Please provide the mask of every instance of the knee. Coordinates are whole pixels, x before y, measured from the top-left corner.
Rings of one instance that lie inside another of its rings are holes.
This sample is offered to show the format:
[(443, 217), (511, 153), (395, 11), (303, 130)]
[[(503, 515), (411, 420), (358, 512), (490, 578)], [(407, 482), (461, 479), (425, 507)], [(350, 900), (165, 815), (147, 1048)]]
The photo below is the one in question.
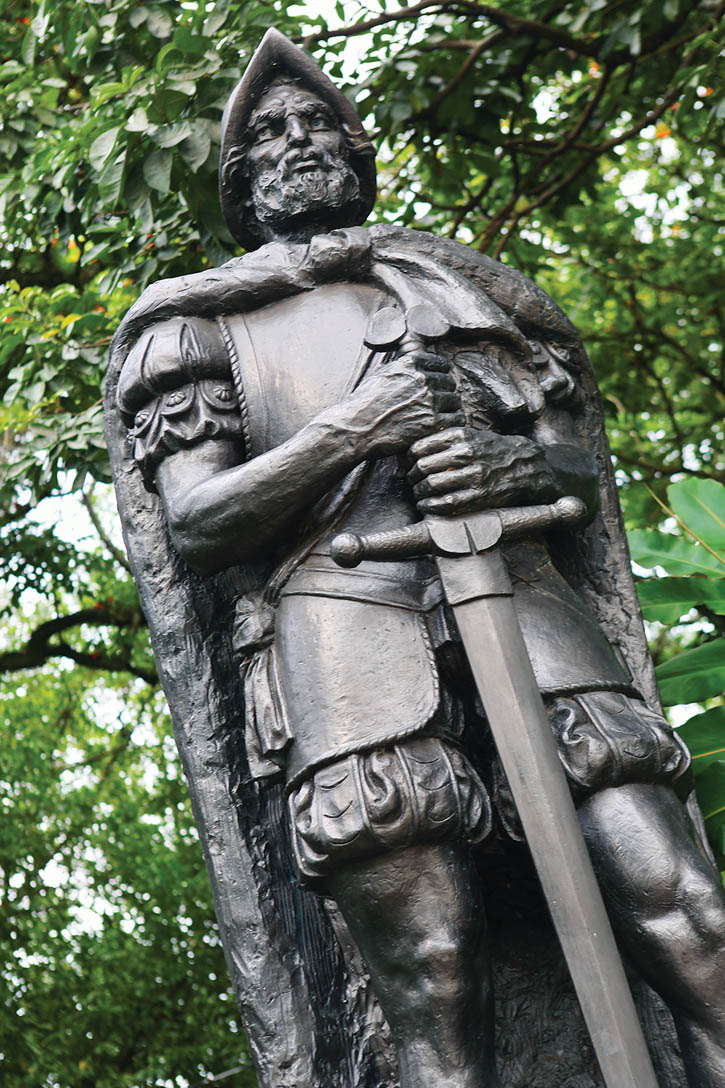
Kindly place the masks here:
[(677, 909), (683, 920), (683, 925), (687, 926), (693, 938), (708, 946), (725, 951), (725, 896), (720, 882), (714, 874), (708, 879), (706, 875), (699, 873), (683, 880), (678, 888)]
[(415, 952), (415, 968), (420, 998), (427, 1007), (436, 1002), (445, 1003), (458, 1001), (466, 987), (466, 979), (470, 975), (471, 961), (477, 950), (468, 947), (464, 939), (439, 934), (429, 936), (420, 942)]
[(648, 955), (643, 973), (670, 1006), (676, 1016), (678, 1012), (703, 1024), (713, 1022), (721, 1033), (723, 1026), (723, 994), (725, 990), (725, 901), (718, 881), (714, 878), (708, 881), (702, 873), (696, 880), (689, 873), (678, 884), (673, 904), (661, 909), (657, 916), (644, 920), (643, 928)]
[(489, 974), (488, 969), (485, 935), (478, 927), (472, 927), (467, 931), (457, 933), (443, 932), (429, 933), (417, 940), (413, 947), (409, 947), (404, 962), (405, 979), (409, 1005), (428, 1010), (454, 1005), (471, 996), (474, 989), (478, 1000), (486, 986)]
[(678, 952), (687, 959), (698, 958), (704, 966), (710, 961), (720, 967), (725, 950), (725, 898), (717, 876), (684, 867), (662, 887), (652, 889), (652, 894), (646, 898), (650, 908), (642, 916), (642, 928), (660, 943), (667, 946), (671, 956), (678, 957)]

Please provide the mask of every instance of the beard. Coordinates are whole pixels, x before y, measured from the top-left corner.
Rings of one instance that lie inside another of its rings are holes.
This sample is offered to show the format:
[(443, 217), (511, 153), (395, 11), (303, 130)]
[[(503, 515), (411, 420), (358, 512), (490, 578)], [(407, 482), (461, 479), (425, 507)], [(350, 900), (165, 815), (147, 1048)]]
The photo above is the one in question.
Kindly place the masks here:
[[(355, 202), (360, 196), (359, 182), (348, 162), (341, 156), (324, 151), (306, 152), (293, 151), (287, 154), (274, 169), (260, 172), (251, 184), (252, 205), (259, 223), (274, 225), (304, 216), (315, 215), (326, 210), (336, 211)], [(308, 163), (314, 158), (314, 168), (296, 169), (299, 162)]]

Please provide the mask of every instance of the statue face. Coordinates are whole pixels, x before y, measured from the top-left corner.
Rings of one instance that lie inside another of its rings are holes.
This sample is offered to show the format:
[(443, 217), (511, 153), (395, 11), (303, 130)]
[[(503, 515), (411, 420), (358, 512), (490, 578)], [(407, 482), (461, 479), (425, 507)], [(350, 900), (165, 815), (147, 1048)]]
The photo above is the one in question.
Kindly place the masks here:
[(547, 401), (558, 404), (562, 404), (569, 400), (576, 389), (576, 384), (569, 372), (566, 365), (566, 353), (551, 343), (546, 344), (532, 339), (531, 343), (533, 360), (537, 371), (539, 383)]
[(335, 211), (359, 197), (358, 180), (349, 164), (345, 137), (334, 115), (326, 103), (313, 93), (291, 83), (279, 83), (272, 86), (260, 100), (249, 120), (250, 140), (246, 161), (255, 213), (261, 222), (276, 226), (318, 218), (326, 210)]
[(344, 139), (328, 106), (314, 94), (291, 84), (282, 83), (273, 86), (262, 98), (250, 117), (251, 144), (247, 159), (251, 176), (265, 170), (276, 169), (283, 161), (288, 172), (309, 172), (323, 160), (326, 153), (343, 154)]

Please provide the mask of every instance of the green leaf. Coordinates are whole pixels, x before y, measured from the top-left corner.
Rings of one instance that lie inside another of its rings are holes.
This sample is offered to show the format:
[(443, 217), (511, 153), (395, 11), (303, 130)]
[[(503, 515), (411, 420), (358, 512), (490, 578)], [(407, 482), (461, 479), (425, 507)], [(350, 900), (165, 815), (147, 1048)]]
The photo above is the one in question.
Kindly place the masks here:
[(664, 705), (671, 706), (681, 703), (697, 702), (722, 695), (725, 690), (725, 640), (717, 639), (680, 654), (657, 667), (656, 675)]
[(143, 166), (144, 178), (149, 187), (165, 194), (169, 192), (172, 161), (171, 153), (167, 150), (162, 149), (153, 152), (146, 157)]
[(708, 838), (715, 854), (720, 869), (725, 868), (725, 761), (718, 760), (711, 763), (701, 776), (696, 778), (696, 795), (704, 816)]
[(91, 164), (95, 170), (100, 171), (112, 152), (117, 138), (120, 131), (120, 125), (109, 129), (104, 132), (94, 140), (89, 149), (89, 159)]
[(633, 530), (628, 536), (632, 558), (641, 566), (648, 569), (660, 566), (673, 575), (685, 575), (697, 573), (722, 575), (722, 564), (708, 551), (689, 539), (656, 530)]
[(196, 172), (201, 165), (206, 161), (209, 155), (211, 147), (211, 141), (209, 135), (202, 129), (197, 129), (190, 134), (180, 145), (180, 151), (185, 161), (192, 171)]
[(140, 6), (131, 10), (128, 17), (130, 26), (134, 29), (136, 29), (146, 21), (149, 15), (148, 9), (144, 6)]
[(24, 70), (24, 66), (17, 61), (9, 60), (0, 65), (0, 81), (4, 82), (18, 75), (22, 74)]
[(681, 521), (699, 538), (722, 557), (725, 569), (725, 486), (713, 479), (691, 478), (671, 485), (668, 489), (668, 503)]
[(224, 1), (215, 3), (213, 11), (208, 14), (203, 23), (202, 32), (206, 36), (212, 37), (224, 24), (227, 18), (229, 9), (229, 0), (222, 0)]
[(120, 154), (106, 163), (99, 177), (99, 194), (106, 207), (114, 207), (118, 201), (123, 181), (126, 157), (126, 147)]
[(189, 26), (178, 26), (174, 32), (173, 41), (183, 52), (196, 56), (202, 55), (212, 44), (204, 35), (194, 31)]
[(710, 709), (693, 717), (678, 728), (677, 733), (686, 743), (692, 755), (694, 775), (699, 775), (715, 760), (725, 760), (725, 704)]
[(185, 121), (173, 124), (166, 125), (158, 129), (154, 137), (155, 142), (162, 148), (170, 148), (175, 146), (189, 137), (192, 131), (192, 127), (189, 121)]
[(170, 36), (173, 26), (173, 22), (170, 16), (165, 12), (157, 8), (149, 10), (146, 20), (147, 25), (151, 34), (158, 38), (166, 38)]
[(169, 86), (174, 90), (181, 94), (191, 97), (196, 93), (196, 82), (192, 80), (181, 78), (175, 78), (173, 75), (169, 77)]
[(146, 112), (142, 107), (137, 107), (129, 118), (126, 124), (126, 130), (130, 132), (143, 132), (148, 131), (151, 127)]
[(644, 617), (650, 621), (656, 621), (666, 624), (675, 624), (682, 615), (698, 604), (704, 604), (719, 614), (725, 614), (725, 578), (719, 579), (697, 575), (688, 577), (667, 577), (642, 580), (637, 583), (637, 590)]
[(37, 39), (31, 25), (24, 36), (21, 49), (21, 56), (25, 65), (32, 67), (34, 63)]
[(126, 85), (120, 82), (116, 81), (99, 86), (94, 93), (94, 107), (98, 108), (105, 102), (126, 92)]
[(704, 817), (707, 820), (725, 811), (725, 760), (716, 760), (710, 766), (698, 779), (697, 788), (697, 794)]

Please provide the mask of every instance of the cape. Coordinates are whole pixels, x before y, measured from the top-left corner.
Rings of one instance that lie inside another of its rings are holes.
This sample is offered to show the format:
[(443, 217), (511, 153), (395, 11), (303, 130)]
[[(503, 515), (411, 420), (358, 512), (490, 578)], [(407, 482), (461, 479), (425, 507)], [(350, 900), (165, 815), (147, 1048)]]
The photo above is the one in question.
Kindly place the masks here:
[[(595, 376), (574, 326), (543, 291), (521, 274), (455, 242), (389, 225), (333, 231), (305, 245), (272, 243), (209, 272), (160, 282), (147, 289), (123, 320), (111, 346), (105, 396), (106, 433), (126, 545), (169, 706), (209, 874), (225, 954), (262, 1088), (392, 1088), (397, 1085), (396, 1062), (389, 1032), (358, 953), (334, 904), (300, 887), (292, 857), (281, 783), (260, 783), (250, 773), (244, 745), (243, 687), (232, 642), (235, 601), (265, 580), (264, 564), (246, 563), (205, 579), (189, 569), (170, 543), (159, 498), (144, 485), (116, 399), (120, 371), (131, 347), (146, 328), (173, 317), (212, 317), (243, 313), (329, 282), (359, 281), (380, 284), (405, 307), (425, 301), (435, 305), (460, 337), (501, 345), (510, 360), (526, 363), (529, 339), (543, 340), (564, 352), (584, 396), (575, 420), (580, 442), (596, 456), (600, 470), (601, 511), (587, 528), (559, 533), (549, 539), (552, 559), (573, 588), (585, 598), (609, 640), (627, 662), (638, 687), (653, 708), (660, 707), (632, 577)], [(603, 1085), (526, 847), (509, 841), (483, 845), (478, 860), (485, 878), (496, 991), (498, 1060), (503, 1088), (592, 1088)], [(659, 999), (637, 978), (631, 979), (661, 1085), (686, 1088), (671, 1019)]]

